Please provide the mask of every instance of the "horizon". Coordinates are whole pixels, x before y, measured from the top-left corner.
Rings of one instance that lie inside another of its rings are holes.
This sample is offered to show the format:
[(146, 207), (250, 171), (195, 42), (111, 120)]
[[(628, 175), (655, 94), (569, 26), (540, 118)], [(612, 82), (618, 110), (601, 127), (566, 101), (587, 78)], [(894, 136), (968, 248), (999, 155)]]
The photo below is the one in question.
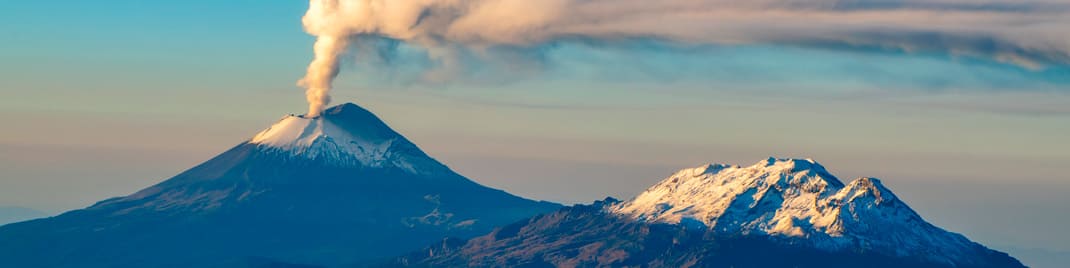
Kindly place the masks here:
[[(896, 30), (920, 26), (900, 20), (903, 10), (861, 3), (815, 15), (800, 10), (798, 16), (823, 16), (823, 24), (799, 30), (798, 35), (846, 32), (835, 20), (856, 18), (855, 9), (868, 10), (873, 21), (893, 21), (886, 34), (857, 35), (859, 45), (831, 40), (806, 39), (778, 31), (765, 35), (706, 34), (664, 30), (676, 22), (623, 24), (553, 31), (522, 31), (533, 38), (495, 27), (498, 40), (473, 33), (355, 32), (377, 37), (346, 43), (336, 65), (337, 79), (325, 81), (328, 107), (350, 103), (366, 109), (436, 160), (477, 183), (522, 197), (568, 205), (588, 204), (606, 197), (628, 200), (677, 171), (706, 164), (749, 165), (767, 158), (814, 159), (845, 183), (864, 177), (877, 178), (930, 223), (1021, 259), (1026, 265), (1070, 260), (1070, 233), (1061, 231), (1063, 222), (1070, 222), (1070, 178), (1061, 166), (1070, 159), (1070, 46), (1040, 37), (1069, 21), (1060, 17), (1070, 6), (1039, 1), (1012, 3), (989, 1), (978, 7), (952, 0), (927, 5), (902, 0), (903, 9), (962, 15), (980, 24), (969, 29), (986, 35), (971, 39), (943, 27), (899, 41)], [(311, 75), (315, 36), (301, 24), (309, 2), (199, 1), (147, 3), (125, 0), (105, 3), (20, 1), (0, 11), (0, 34), (9, 38), (0, 51), (0, 115), (0, 207), (19, 207), (55, 214), (86, 207), (107, 198), (124, 196), (166, 180), (252, 138), (285, 115), (304, 118), (314, 98), (294, 82)], [(1010, 36), (1014, 28), (994, 27), (1019, 16), (1053, 17), (1049, 26)], [(753, 21), (723, 27), (727, 30), (775, 28), (777, 21)], [(441, 48), (417, 41), (422, 33), (443, 39)], [(613, 26), (638, 30), (616, 37)], [(949, 15), (947, 23), (961, 23)]]

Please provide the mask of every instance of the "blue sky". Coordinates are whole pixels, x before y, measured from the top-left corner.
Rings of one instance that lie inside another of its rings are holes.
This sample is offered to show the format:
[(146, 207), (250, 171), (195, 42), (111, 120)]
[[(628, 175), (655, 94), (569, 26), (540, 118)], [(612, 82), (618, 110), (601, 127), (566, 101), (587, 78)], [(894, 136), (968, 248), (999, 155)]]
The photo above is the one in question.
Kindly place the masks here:
[[(747, 165), (770, 156), (815, 158), (843, 179), (865, 176), (879, 177), (931, 222), (996, 247), (1070, 251), (1070, 235), (1062, 229), (1070, 214), (1070, 181), (1062, 167), (1070, 158), (1070, 67), (1060, 64), (1037, 70), (980, 57), (861, 48), (844, 49), (772, 45), (674, 45), (652, 40), (607, 44), (565, 40), (522, 51), (502, 51), (504, 60), (473, 59), (447, 82), (426, 80), (421, 76), (434, 67), (419, 46), (401, 44), (388, 61), (359, 53), (345, 61), (334, 93), (336, 102), (355, 102), (370, 109), (431, 154), (476, 181), (528, 197), (568, 203), (592, 201), (610, 195), (626, 199), (675, 170), (710, 162)], [(124, 195), (164, 179), (239, 143), (285, 114), (305, 112), (303, 90), (294, 85), (310, 60), (313, 38), (303, 32), (300, 19), (308, 4), (301, 1), (8, 1), (0, 9), (0, 121), (0, 206), (22, 206), (55, 212), (82, 207), (107, 197)]]

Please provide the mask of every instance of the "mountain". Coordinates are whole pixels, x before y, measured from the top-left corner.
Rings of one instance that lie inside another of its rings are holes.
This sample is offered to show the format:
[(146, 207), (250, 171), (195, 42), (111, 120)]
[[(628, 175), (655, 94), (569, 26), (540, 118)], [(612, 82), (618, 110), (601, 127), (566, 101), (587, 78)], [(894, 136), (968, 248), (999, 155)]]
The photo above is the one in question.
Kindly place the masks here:
[(679, 171), (625, 203), (609, 199), (587, 206), (574, 206), (499, 228), (489, 234), (468, 240), (448, 240), (389, 262), (387, 266), (519, 266), (540, 267), (563, 266), (738, 267), (1024, 267), (1021, 263), (1004, 253), (991, 250), (964, 237), (929, 224), (875, 178), (859, 178), (845, 185), (815, 161), (808, 159), (769, 159), (748, 167), (713, 164)]
[(44, 212), (29, 208), (22, 207), (6, 206), (0, 206), (0, 225), (16, 222), (45, 217), (49, 216), (49, 214)]
[(287, 116), (249, 140), (181, 174), (128, 196), (104, 200), (84, 209), (67, 212), (56, 217), (0, 226), (0, 267), (222, 267), (294, 264), (344, 266), (401, 254), (446, 237), (468, 237), (487, 232), (494, 227), (557, 209), (557, 204), (533, 201), (480, 185), (454, 172), (429, 156), (366, 110), (352, 103), (329, 108), (322, 117)]

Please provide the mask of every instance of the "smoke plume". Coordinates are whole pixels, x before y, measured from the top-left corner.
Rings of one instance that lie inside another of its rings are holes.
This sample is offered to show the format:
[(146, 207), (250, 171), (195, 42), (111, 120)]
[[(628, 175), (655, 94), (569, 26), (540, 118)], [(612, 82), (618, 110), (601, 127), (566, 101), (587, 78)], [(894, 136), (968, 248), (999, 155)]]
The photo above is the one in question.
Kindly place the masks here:
[(298, 84), (306, 88), (306, 96), (310, 106), (307, 116), (311, 118), (318, 117), (331, 100), (329, 92), (332, 87), (332, 82), (339, 72), (339, 57), (346, 49), (348, 45), (347, 38), (343, 36), (321, 35), (318, 38), (314, 46), (314, 60), (309, 64), (306, 76), (300, 80)]
[(310, 0), (310, 7), (303, 20), (306, 31), (317, 37), (314, 59), (300, 84), (307, 88), (311, 116), (317, 115), (328, 102), (332, 79), (337, 75), (339, 58), (351, 43), (363, 38), (396, 40), (425, 49), (430, 59), (442, 66), (454, 65), (458, 60), (452, 51), (461, 49), (477, 53), (492, 48), (526, 49), (557, 42), (579, 41), (618, 42), (641, 39), (652, 39), (688, 45), (732, 45), (765, 44), (836, 49), (872, 49), (978, 57), (1034, 69), (1052, 65), (1070, 64), (1070, 40), (1065, 32), (1070, 26), (1070, 2), (1048, 0), (997, 1), (987, 0), (768, 0), (745, 1), (729, 0), (349, 0)]

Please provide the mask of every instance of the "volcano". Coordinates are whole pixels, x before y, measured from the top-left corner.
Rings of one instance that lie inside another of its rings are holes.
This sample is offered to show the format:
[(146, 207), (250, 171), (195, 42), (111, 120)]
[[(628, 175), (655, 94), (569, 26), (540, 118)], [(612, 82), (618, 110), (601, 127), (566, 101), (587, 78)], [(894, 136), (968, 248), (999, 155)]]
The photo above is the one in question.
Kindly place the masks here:
[(487, 232), (494, 227), (558, 209), (558, 204), (529, 200), (478, 184), (454, 172), (422, 151), (367, 110), (350, 103), (329, 108), (320, 117), (287, 116), (247, 141), (181, 174), (130, 195), (101, 201), (87, 208), (68, 212), (54, 217), (0, 226), (0, 267), (222, 267), (295, 264), (326, 266), (350, 266), (404, 253), (447, 237), (468, 237)]

